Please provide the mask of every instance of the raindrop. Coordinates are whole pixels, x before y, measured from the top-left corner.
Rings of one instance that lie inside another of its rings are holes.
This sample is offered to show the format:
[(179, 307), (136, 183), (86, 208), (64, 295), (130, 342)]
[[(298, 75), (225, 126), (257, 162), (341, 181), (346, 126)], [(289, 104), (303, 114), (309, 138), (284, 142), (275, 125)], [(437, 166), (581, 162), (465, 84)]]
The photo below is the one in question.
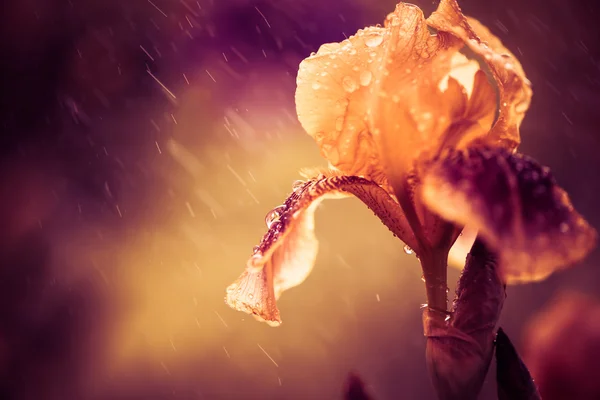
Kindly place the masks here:
[(449, 314), (447, 314), (445, 318), (445, 322), (447, 322), (451, 319), (451, 315)]
[(368, 86), (371, 82), (372, 78), (372, 74), (371, 71), (367, 70), (360, 72), (360, 78), (359, 76), (360, 82), (360, 84), (363, 86)]
[(257, 245), (253, 247), (253, 254), (256, 254), (259, 250), (260, 246), (258, 245)]
[(318, 90), (321, 86), (318, 82), (314, 82), (312, 85), (312, 87), (314, 90)]
[(301, 180), (297, 180), (293, 182), (292, 187), (293, 192), (297, 192), (303, 188), (305, 184), (305, 182)]
[(355, 80), (351, 77), (347, 76), (342, 79), (342, 84), (345, 91), (349, 93), (352, 93), (358, 89), (358, 86)]
[(375, 47), (379, 46), (382, 42), (383, 40), (383, 36), (379, 35), (372, 35), (365, 40), (365, 44), (369, 47)]
[(561, 233), (566, 233), (569, 229), (569, 225), (566, 223), (564, 222), (560, 224), (559, 229)]
[(405, 245), (404, 247), (404, 251), (407, 255), (411, 255), (415, 252), (407, 245)]
[(272, 229), (271, 228), (275, 222), (279, 221), (279, 219), (286, 208), (284, 205), (280, 205), (267, 213), (265, 217), (265, 222), (267, 226), (268, 229)]

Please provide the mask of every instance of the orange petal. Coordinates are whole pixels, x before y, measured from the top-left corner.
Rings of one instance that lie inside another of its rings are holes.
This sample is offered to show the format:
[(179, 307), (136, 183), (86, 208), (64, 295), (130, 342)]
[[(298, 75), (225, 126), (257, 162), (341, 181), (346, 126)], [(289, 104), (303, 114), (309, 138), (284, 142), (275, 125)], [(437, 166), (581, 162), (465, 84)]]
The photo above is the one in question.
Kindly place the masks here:
[(382, 50), (381, 44), (385, 36), (385, 29), (376, 27), (370, 27), (360, 31), (341, 43), (324, 44), (317, 53), (304, 60), (300, 65), (297, 79), (296, 106), (299, 121), (308, 134), (314, 138), (321, 150), (321, 154), (336, 168), (348, 175), (358, 175), (367, 177), (381, 184), (385, 182), (384, 172), (378, 162), (378, 157), (371, 133), (366, 124), (366, 113)]
[(463, 40), (466, 44), (488, 67), (492, 76), (498, 87), (500, 102), (499, 116), (487, 137), (490, 143), (499, 144), (514, 150), (520, 142), (519, 127), (530, 104), (532, 93), (530, 85), (519, 62), (488, 29), (476, 20), (464, 16), (455, 0), (441, 0), (437, 10), (427, 20), (428, 24), (439, 31), (450, 32)]
[[(402, 163), (402, 173), (407, 171), (411, 163), (419, 154), (421, 147), (428, 148), (450, 123), (451, 110), (456, 108), (456, 100), (462, 97), (461, 91), (451, 90), (442, 99), (442, 92), (438, 86), (443, 77), (449, 75), (452, 56), (463, 44), (449, 34), (430, 35), (421, 10), (412, 4), (400, 3), (387, 18), (384, 27), (371, 27), (361, 30), (344, 42), (322, 45), (318, 52), (301, 62), (297, 79), (296, 104), (299, 121), (303, 127), (316, 141), (323, 155), (335, 167), (345, 173), (364, 176), (386, 186), (386, 173), (394, 173)], [(382, 161), (394, 161), (393, 165), (386, 169)], [(382, 138), (374, 138), (380, 133)]]
[(295, 185), (295, 190), (282, 205), (269, 212), (266, 219), (269, 229), (247, 262), (245, 271), (227, 290), (226, 303), (237, 310), (252, 314), (259, 319), (276, 326), (281, 322), (276, 301), (283, 292), (302, 283), (309, 275), (314, 265), (318, 248), (318, 243), (314, 231), (314, 214), (318, 204), (325, 198), (336, 198), (354, 195), (366, 204), (392, 232), (413, 249), (418, 250), (417, 243), (397, 202), (381, 187), (374, 182), (360, 177), (337, 175), (330, 172), (329, 176), (321, 175), (306, 182)]
[(488, 244), (499, 252), (501, 259), (501, 271), (508, 282), (530, 281), (543, 279), (552, 273), (584, 258), (595, 245), (597, 233), (574, 209), (565, 191), (557, 185), (548, 168), (540, 166), (537, 162), (519, 154), (513, 154), (508, 150), (478, 145), (463, 151), (452, 150), (430, 164), (423, 178), (422, 195), (426, 205), (447, 220), (476, 228)]
[(453, 117), (457, 115), (457, 105), (464, 101), (464, 93), (456, 88), (456, 79), (449, 80), (448, 89), (444, 93), (440, 88), (441, 81), (450, 74), (453, 57), (463, 44), (452, 36), (442, 32), (436, 35), (431, 34), (421, 11), (418, 7), (400, 2), (396, 7), (395, 11), (387, 17), (385, 24), (386, 38), (383, 49), (383, 58), (375, 82), (372, 110), (368, 109), (369, 125), (372, 129), (382, 161), (386, 168), (386, 176), (397, 192), (405, 183), (406, 175), (412, 169), (414, 160), (428, 151), (435, 152), (439, 145), (439, 141), (443, 134), (451, 126)]

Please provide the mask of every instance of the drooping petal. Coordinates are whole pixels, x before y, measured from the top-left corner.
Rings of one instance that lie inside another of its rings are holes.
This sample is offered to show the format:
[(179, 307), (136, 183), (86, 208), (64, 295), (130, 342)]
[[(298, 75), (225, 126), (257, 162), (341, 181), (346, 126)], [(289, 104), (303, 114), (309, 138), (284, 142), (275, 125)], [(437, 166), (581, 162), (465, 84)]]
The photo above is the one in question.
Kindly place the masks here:
[(501, 255), (501, 270), (504, 278), (509, 282), (540, 280), (557, 270), (568, 266), (584, 258), (595, 245), (597, 233), (574, 209), (565, 191), (558, 186), (548, 168), (540, 165), (532, 159), (519, 154), (512, 154), (508, 149), (492, 148), (479, 143), (466, 150), (449, 150), (423, 170), (422, 196), (425, 204), (444, 218), (462, 225), (468, 224), (477, 230)]
[(474, 19), (465, 17), (460, 9), (456, 0), (441, 0), (437, 10), (427, 20), (428, 25), (440, 31), (450, 32), (464, 41), (471, 51), (480, 57), (482, 62), (489, 68), (490, 73), (498, 87), (500, 102), (499, 116), (491, 130), (486, 136), (489, 143), (513, 149), (517, 147), (520, 142), (519, 127), (530, 104), (532, 93), (530, 85), (518, 60), (486, 27)]
[(259, 319), (276, 326), (281, 322), (276, 302), (282, 292), (303, 282), (311, 272), (317, 255), (318, 243), (314, 231), (314, 215), (318, 204), (325, 198), (337, 198), (354, 195), (369, 207), (392, 232), (412, 248), (418, 249), (417, 244), (399, 205), (386, 191), (374, 182), (360, 177), (330, 174), (329, 176), (322, 175), (295, 186), (294, 190), (284, 203), (267, 214), (267, 222), (268, 230), (246, 264), (246, 269), (236, 282), (227, 288), (226, 303), (233, 308), (253, 315)]

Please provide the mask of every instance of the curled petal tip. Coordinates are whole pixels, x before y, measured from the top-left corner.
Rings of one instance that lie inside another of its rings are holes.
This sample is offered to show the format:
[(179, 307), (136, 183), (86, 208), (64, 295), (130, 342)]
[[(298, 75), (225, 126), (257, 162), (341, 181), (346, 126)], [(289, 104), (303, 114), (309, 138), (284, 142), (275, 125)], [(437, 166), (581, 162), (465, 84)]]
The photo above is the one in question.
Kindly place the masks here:
[(226, 303), (235, 309), (253, 315), (258, 319), (277, 326), (281, 322), (276, 302), (283, 292), (302, 283), (312, 271), (318, 251), (318, 243), (314, 230), (314, 218), (317, 205), (325, 198), (341, 198), (354, 195), (364, 202), (396, 236), (412, 246), (418, 246), (398, 203), (381, 187), (376, 183), (361, 177), (341, 175), (337, 170), (329, 174), (322, 170), (318, 176), (303, 182), (294, 183), (292, 192), (283, 204), (267, 213), (266, 222), (268, 230), (246, 264), (245, 270), (238, 280), (227, 288)]

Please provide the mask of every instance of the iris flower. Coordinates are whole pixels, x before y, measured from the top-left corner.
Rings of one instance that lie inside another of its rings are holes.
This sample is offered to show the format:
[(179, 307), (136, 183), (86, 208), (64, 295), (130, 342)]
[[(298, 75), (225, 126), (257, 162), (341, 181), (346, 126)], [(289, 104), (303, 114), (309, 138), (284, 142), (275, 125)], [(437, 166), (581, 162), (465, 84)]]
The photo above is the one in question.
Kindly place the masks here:
[(244, 272), (227, 290), (226, 302), (235, 309), (246, 312), (272, 325), (280, 325), (281, 319), (276, 302), (284, 291), (303, 282), (315, 264), (318, 246), (314, 231), (314, 220), (316, 207), (323, 199), (356, 196), (418, 257), (422, 267), (428, 304), (424, 318), (426, 334), (438, 326), (446, 326), (453, 313), (447, 311), (447, 263), (449, 250), (465, 226), (478, 231), (478, 237), (494, 255), (499, 282), (512, 283), (539, 280), (582, 259), (595, 245), (597, 233), (574, 209), (565, 191), (557, 185), (549, 169), (516, 151), (520, 141), (519, 127), (530, 104), (532, 89), (518, 60), (489, 30), (476, 20), (464, 16), (455, 0), (442, 0), (437, 10), (426, 19), (418, 7), (405, 3), (398, 4), (382, 26), (367, 27), (340, 43), (325, 44), (300, 64), (297, 80), (296, 103), (298, 119), (306, 132), (315, 139), (323, 157), (330, 163), (328, 169), (305, 174), (306, 180), (295, 182), (288, 198), (266, 215), (267, 231), (247, 262)]

